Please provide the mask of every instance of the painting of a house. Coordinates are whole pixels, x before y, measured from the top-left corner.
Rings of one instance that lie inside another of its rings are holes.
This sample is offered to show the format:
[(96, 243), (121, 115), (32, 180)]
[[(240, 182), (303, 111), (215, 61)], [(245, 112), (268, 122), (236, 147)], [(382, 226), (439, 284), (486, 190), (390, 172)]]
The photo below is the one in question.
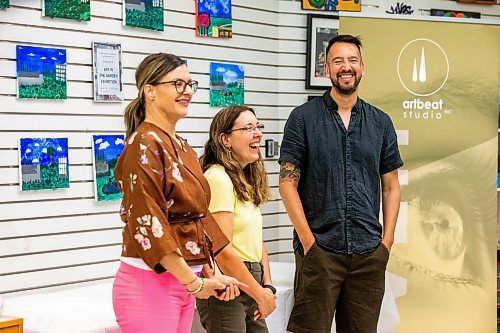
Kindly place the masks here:
[(232, 15), (231, 0), (196, 0), (196, 36), (205, 36), (217, 38), (232, 38)]
[(124, 148), (124, 135), (92, 135), (93, 144), (92, 142), (94, 169), (95, 199), (98, 201), (102, 201), (117, 200), (123, 198), (119, 187), (114, 177), (114, 169), (119, 156)]
[(333, 11), (361, 11), (361, 0), (302, 0), (302, 9), (307, 10)]
[(23, 191), (64, 188), (69, 188), (68, 138), (21, 138), (19, 142), (20, 166), (19, 165), (20, 175), (20, 189)]
[(71, 19), (81, 21), (90, 21), (91, 16), (90, 7), (90, 0), (44, 0), (43, 8), (44, 16), (55, 18), (60, 18)]
[(44, 99), (67, 99), (66, 71), (66, 50), (62, 49), (58, 49), (18, 45), (16, 46), (17, 81), (17, 92), (19, 98)]
[(243, 66), (232, 64), (210, 62), (210, 106), (219, 106), (244, 105), (244, 70)]
[(164, 9), (163, 0), (123, 0), (123, 22), (125, 26), (136, 27), (159, 31), (164, 31)]

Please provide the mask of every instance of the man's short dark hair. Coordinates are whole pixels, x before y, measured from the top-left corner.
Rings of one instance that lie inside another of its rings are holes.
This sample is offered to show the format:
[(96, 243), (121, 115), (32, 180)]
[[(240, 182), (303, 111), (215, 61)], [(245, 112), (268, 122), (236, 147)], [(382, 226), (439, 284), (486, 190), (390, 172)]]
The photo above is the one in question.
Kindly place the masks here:
[(360, 39), (359, 36), (345, 35), (337, 35), (330, 40), (328, 45), (326, 49), (326, 55), (328, 56), (330, 48), (336, 43), (347, 43), (354, 44), (358, 49), (361, 55), (361, 50), (362, 44)]

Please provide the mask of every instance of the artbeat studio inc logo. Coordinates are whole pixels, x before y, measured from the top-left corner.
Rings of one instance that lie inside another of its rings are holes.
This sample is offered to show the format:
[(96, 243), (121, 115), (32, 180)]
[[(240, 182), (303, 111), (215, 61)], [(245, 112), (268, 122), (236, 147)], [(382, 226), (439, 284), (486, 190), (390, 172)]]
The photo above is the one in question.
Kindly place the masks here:
[(417, 97), (412, 100), (403, 100), (403, 106), (404, 110), (403, 117), (411, 119), (441, 119), (444, 114), (451, 114), (451, 110), (443, 110), (443, 99), (437, 99), (429, 100), (429, 98), (439, 92), (445, 85), (449, 75), (449, 63), (447, 55), (441, 46), (434, 41), (428, 39), (423, 38), (419, 39), (415, 39), (407, 43), (401, 50), (398, 57), (397, 66), (398, 77), (405, 90)]

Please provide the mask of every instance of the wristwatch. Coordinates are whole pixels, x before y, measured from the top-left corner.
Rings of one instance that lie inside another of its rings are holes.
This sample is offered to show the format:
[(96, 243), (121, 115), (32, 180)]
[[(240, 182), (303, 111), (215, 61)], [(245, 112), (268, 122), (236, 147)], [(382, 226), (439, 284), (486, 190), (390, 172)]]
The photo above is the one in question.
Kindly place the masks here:
[(276, 294), (277, 291), (275, 287), (271, 285), (265, 284), (261, 286), (264, 288), (267, 288), (271, 290), (273, 294)]

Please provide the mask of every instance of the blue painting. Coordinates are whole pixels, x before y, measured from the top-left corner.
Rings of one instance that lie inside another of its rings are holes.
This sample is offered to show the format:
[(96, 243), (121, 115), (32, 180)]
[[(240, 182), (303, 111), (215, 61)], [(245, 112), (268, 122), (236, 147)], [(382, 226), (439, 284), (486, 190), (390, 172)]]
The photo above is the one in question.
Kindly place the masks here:
[(114, 171), (118, 158), (124, 147), (124, 135), (92, 135), (93, 143), (93, 153), (95, 184), (95, 199), (98, 201), (102, 201), (117, 200), (123, 198), (119, 187), (114, 177)]
[(60, 49), (38, 47), (17, 45), (16, 49), (17, 65), (17, 94), (19, 98), (46, 99), (67, 99), (66, 71), (66, 50)]
[(68, 138), (21, 138), (19, 146), (20, 160), (20, 187), (22, 191), (50, 189), (65, 188), (69, 188)]
[(210, 106), (219, 106), (244, 105), (244, 70), (243, 66), (233, 64), (229, 64), (210, 62)]
[(196, 32), (197, 36), (203, 36), (227, 38), (232, 38), (232, 17), (231, 0), (196, 0)]

